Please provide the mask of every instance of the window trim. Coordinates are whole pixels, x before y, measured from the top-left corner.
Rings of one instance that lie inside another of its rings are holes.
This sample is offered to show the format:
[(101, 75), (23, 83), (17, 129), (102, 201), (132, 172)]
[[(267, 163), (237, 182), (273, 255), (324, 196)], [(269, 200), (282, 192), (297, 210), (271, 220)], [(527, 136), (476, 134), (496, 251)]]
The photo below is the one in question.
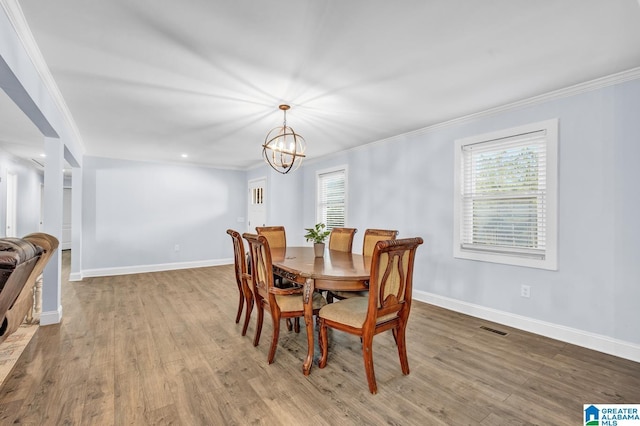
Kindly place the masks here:
[[(466, 259), (551, 270), (557, 270), (557, 242), (558, 194), (558, 118), (538, 122), (455, 140), (454, 169), (454, 209), (453, 254), (454, 258)], [(546, 244), (543, 256), (527, 255), (525, 251), (520, 253), (516, 250), (510, 253), (499, 252), (463, 247), (462, 234), (462, 219), (463, 214), (462, 197), (462, 186), (464, 180), (462, 166), (462, 153), (463, 147), (474, 144), (494, 141), (537, 131), (546, 131), (546, 192), (545, 196), (546, 208), (545, 212), (546, 218), (545, 222)]]
[(345, 226), (347, 225), (348, 215), (348, 167), (346, 164), (344, 165), (337, 166), (316, 171), (316, 182), (315, 205), (316, 205), (315, 210), (316, 223), (320, 223), (322, 220), (322, 210), (320, 207), (320, 176), (323, 175), (343, 171), (344, 173), (344, 185), (345, 189), (344, 198), (344, 220)]

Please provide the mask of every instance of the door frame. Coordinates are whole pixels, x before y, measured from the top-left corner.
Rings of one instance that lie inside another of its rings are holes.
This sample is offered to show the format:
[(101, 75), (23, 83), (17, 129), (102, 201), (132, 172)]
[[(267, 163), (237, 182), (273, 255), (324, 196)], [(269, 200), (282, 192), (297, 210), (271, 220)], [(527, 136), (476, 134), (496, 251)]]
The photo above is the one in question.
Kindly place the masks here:
[(7, 171), (6, 202), (6, 207), (5, 236), (10, 237), (17, 237), (17, 204), (18, 182), (18, 174), (9, 170)]
[[(259, 178), (248, 180), (247, 203), (247, 232), (254, 233), (256, 226), (264, 226), (267, 222), (267, 215), (266, 202), (268, 198), (267, 185), (267, 177), (261, 177)], [(256, 210), (251, 207), (255, 205), (256, 198), (258, 198), (259, 203), (262, 207), (262, 213), (256, 217)], [(254, 194), (254, 188), (262, 188), (259, 194)]]

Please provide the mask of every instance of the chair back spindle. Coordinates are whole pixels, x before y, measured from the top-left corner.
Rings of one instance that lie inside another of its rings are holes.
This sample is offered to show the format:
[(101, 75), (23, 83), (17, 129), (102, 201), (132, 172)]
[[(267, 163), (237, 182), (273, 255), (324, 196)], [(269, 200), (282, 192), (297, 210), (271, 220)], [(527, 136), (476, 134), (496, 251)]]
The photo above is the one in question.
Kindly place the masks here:
[(397, 314), (405, 319), (409, 316), (412, 297), (412, 286), (413, 268), (416, 248), (423, 242), (421, 238), (379, 241), (374, 250), (369, 288), (370, 296), (369, 307), (370, 311), (367, 315), (367, 320), (375, 324)]

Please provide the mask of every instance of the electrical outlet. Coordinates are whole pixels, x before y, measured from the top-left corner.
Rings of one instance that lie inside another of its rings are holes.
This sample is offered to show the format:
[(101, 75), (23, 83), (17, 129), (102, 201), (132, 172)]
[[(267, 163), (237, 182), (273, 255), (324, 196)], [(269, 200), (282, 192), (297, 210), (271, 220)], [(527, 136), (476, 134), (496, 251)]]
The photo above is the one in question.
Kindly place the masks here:
[(521, 285), (521, 297), (528, 298), (530, 298), (530, 286), (528, 285), (523, 285), (525, 284)]
[(179, 252), (180, 250), (180, 246), (179, 244), (175, 244), (174, 249), (175, 252)]

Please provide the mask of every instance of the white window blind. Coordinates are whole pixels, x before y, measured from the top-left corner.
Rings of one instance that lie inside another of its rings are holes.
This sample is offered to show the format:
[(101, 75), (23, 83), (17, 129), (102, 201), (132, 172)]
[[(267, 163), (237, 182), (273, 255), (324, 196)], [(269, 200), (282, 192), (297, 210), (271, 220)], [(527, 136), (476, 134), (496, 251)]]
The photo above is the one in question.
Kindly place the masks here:
[[(456, 215), (459, 229), (456, 253), (460, 256), (482, 260), (499, 261), (505, 257), (525, 259), (524, 265), (533, 267), (538, 260), (541, 267), (555, 269), (555, 200), (556, 172), (549, 174), (549, 170), (554, 170), (556, 160), (555, 143), (549, 144), (550, 139), (555, 140), (555, 130), (538, 127), (534, 130), (525, 129), (520, 133), (512, 133), (490, 139), (481, 138), (458, 142), (459, 173)], [(480, 257), (460, 255), (466, 252), (479, 254)], [(483, 254), (498, 256), (493, 258), (482, 258)], [(520, 264), (517, 260), (503, 263)], [(535, 263), (526, 263), (528, 258)], [(553, 259), (548, 259), (550, 253)]]
[(340, 169), (331, 171), (318, 173), (317, 177), (318, 193), (318, 198), (317, 221), (326, 224), (328, 230), (338, 227), (344, 227), (346, 215), (346, 169)]

